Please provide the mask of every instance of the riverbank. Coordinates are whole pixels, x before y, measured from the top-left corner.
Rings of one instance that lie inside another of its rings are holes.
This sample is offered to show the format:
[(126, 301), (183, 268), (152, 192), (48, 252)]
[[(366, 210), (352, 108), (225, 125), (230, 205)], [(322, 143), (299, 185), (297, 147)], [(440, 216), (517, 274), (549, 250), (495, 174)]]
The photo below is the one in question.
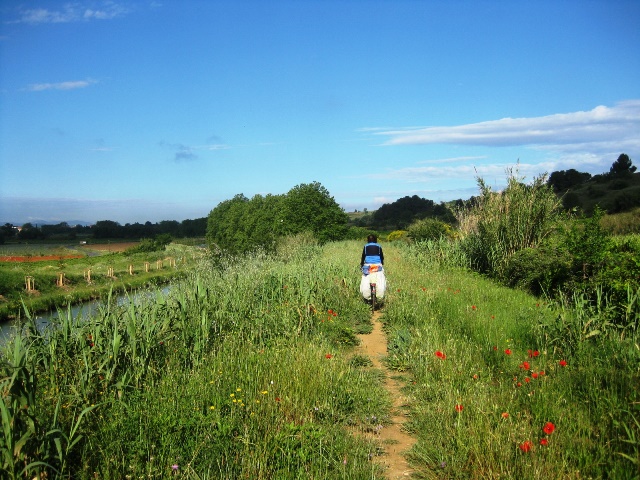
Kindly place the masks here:
[(57, 248), (55, 254), (26, 255), (29, 261), (22, 262), (10, 261), (0, 262), (0, 322), (24, 317), (26, 308), (31, 314), (50, 311), (59, 308), (101, 298), (110, 293), (119, 293), (144, 288), (162, 285), (183, 276), (204, 253), (201, 249), (179, 245), (170, 245), (165, 251), (128, 254), (124, 246), (116, 244), (106, 244), (102, 246), (90, 245), (86, 255), (67, 255), (64, 250)]

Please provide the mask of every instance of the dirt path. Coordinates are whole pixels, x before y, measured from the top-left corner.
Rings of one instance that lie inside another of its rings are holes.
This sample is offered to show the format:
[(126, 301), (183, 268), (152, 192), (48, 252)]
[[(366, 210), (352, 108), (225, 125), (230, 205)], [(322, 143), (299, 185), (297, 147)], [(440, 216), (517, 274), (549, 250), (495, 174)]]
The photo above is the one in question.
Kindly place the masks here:
[(373, 331), (369, 334), (358, 336), (360, 343), (356, 353), (369, 357), (373, 364), (374, 368), (380, 369), (384, 375), (384, 385), (393, 400), (390, 425), (386, 425), (375, 434), (375, 438), (379, 441), (384, 453), (374, 459), (386, 468), (386, 475), (389, 480), (405, 479), (410, 477), (414, 472), (410, 467), (404, 455), (416, 442), (416, 439), (405, 432), (402, 426), (408, 417), (406, 409), (407, 399), (402, 392), (404, 381), (401, 376), (397, 375), (386, 367), (380, 360), (387, 354), (387, 339), (379, 319), (381, 314), (378, 310), (372, 317)]

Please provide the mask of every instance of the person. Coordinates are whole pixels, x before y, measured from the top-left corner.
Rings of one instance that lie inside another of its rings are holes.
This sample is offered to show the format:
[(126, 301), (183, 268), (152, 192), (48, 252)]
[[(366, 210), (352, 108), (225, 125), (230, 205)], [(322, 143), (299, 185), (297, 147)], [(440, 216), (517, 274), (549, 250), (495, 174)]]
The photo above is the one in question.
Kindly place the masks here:
[(377, 242), (377, 237), (374, 235), (369, 235), (367, 239), (368, 243), (364, 246), (361, 258), (361, 269), (366, 265), (384, 265), (384, 256), (382, 248)]

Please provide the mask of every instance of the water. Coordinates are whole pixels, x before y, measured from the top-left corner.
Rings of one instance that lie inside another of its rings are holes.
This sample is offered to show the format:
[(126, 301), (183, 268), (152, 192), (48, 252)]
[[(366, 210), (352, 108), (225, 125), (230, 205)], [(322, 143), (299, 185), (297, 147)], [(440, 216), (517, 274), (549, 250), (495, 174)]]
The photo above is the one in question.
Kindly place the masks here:
[[(131, 302), (135, 303), (145, 299), (155, 297), (158, 291), (164, 295), (168, 294), (172, 286), (168, 285), (157, 291), (151, 290), (139, 291), (134, 293), (118, 295), (114, 298), (117, 306), (125, 305)], [(81, 303), (71, 307), (71, 314), (73, 319), (85, 318), (89, 318), (95, 314), (104, 303), (104, 301), (99, 299)], [(0, 324), (0, 345), (5, 343), (16, 331), (24, 325), (24, 320), (12, 320)], [(59, 312), (57, 310), (35, 315), (35, 322), (39, 331), (43, 331), (55, 319), (59, 316)], [(68, 314), (68, 306), (60, 309), (61, 314), (65, 316)]]

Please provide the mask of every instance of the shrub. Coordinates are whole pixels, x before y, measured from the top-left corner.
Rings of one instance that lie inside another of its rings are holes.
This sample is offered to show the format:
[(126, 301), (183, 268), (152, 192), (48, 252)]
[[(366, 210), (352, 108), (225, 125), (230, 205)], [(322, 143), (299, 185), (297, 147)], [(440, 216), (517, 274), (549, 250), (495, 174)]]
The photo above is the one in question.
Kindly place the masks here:
[(430, 240), (438, 240), (441, 238), (454, 238), (454, 232), (451, 226), (444, 222), (430, 218), (419, 220), (410, 225), (407, 230), (407, 236), (408, 236), (415, 241)]
[(387, 236), (387, 240), (391, 242), (394, 241), (401, 240), (406, 238), (408, 234), (408, 232), (404, 230), (397, 230), (392, 232)]
[(545, 246), (538, 248), (529, 248), (521, 250), (512, 255), (505, 266), (503, 280), (506, 285), (523, 289), (537, 295), (555, 291), (561, 288), (570, 277), (573, 258), (566, 250), (551, 246)]

